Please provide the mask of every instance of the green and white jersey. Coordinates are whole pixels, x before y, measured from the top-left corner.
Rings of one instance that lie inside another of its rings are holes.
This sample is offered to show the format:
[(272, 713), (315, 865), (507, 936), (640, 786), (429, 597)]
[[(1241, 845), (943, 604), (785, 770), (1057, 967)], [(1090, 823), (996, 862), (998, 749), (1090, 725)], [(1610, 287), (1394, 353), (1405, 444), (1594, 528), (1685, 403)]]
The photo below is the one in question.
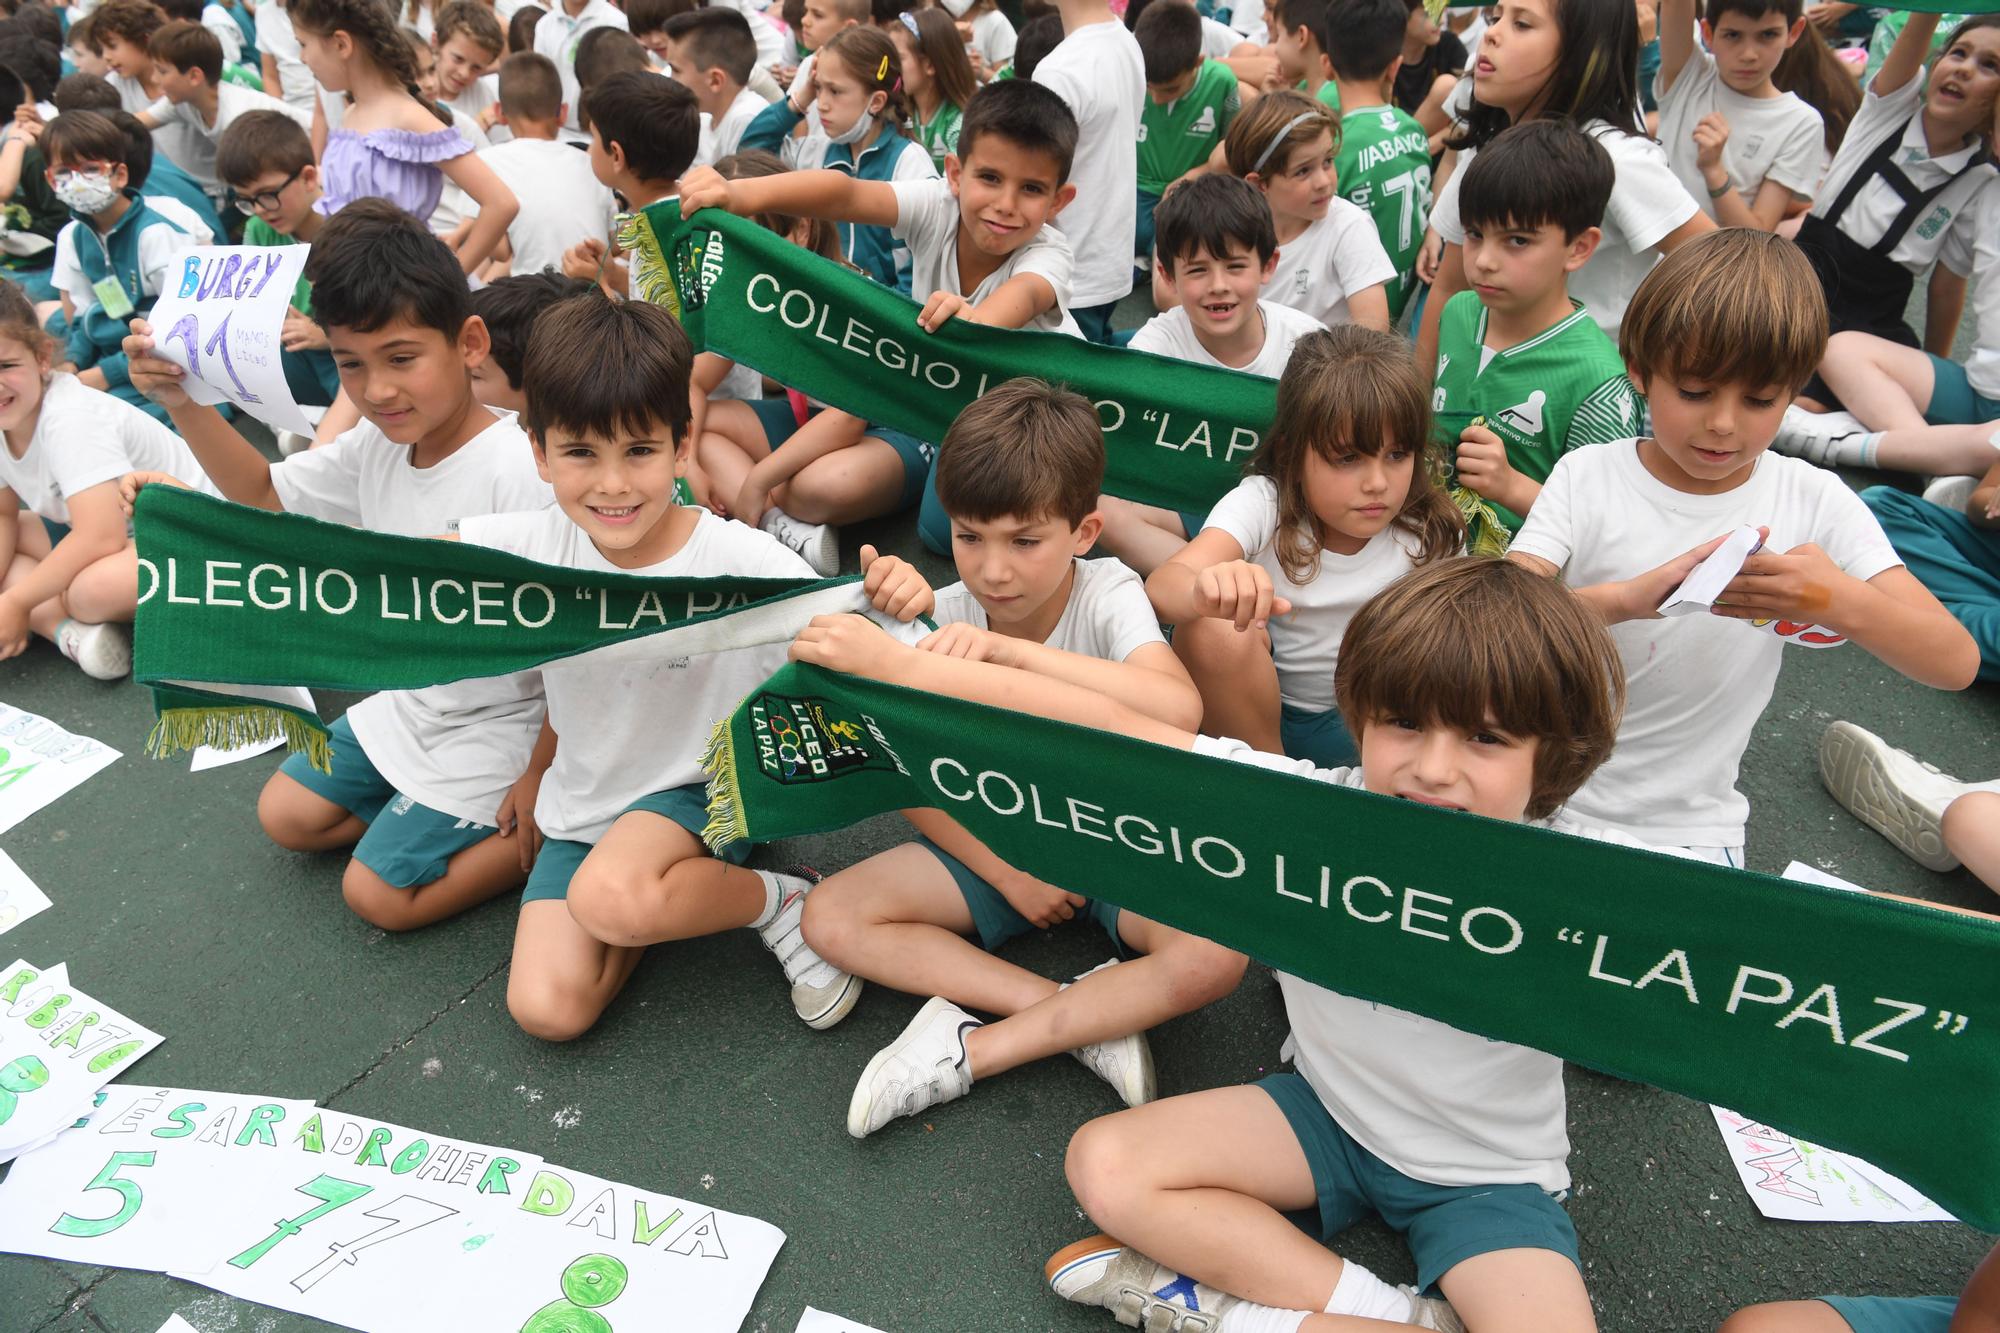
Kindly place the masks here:
[[(1545, 482), (1562, 455), (1585, 444), (1633, 438), (1642, 431), (1640, 406), (1616, 348), (1582, 304), (1572, 301), (1573, 313), (1533, 337), (1497, 353), (1485, 348), (1488, 313), (1474, 292), (1461, 292), (1448, 301), (1441, 319), (1433, 403), (1435, 439), (1448, 463), (1463, 431), (1477, 419), (1504, 442), (1511, 467), (1538, 483)], [(1523, 523), (1523, 517), (1454, 485), (1453, 492), (1473, 526), (1468, 548), (1476, 552), (1501, 550)]]
[(1417, 285), (1413, 269), (1430, 209), (1431, 162), (1426, 131), (1411, 115), (1393, 106), (1379, 105), (1351, 110), (1341, 117), (1341, 140), (1335, 155), (1336, 188), (1343, 198), (1372, 215), (1383, 247), (1400, 275), (1386, 290), (1392, 319), (1399, 317)]
[(1137, 181), (1139, 190), (1155, 195), (1162, 194), (1168, 185), (1208, 158), (1240, 108), (1237, 79), (1227, 64), (1212, 59), (1204, 61), (1189, 92), (1170, 104), (1159, 104), (1148, 97), (1142, 109), (1137, 153)]

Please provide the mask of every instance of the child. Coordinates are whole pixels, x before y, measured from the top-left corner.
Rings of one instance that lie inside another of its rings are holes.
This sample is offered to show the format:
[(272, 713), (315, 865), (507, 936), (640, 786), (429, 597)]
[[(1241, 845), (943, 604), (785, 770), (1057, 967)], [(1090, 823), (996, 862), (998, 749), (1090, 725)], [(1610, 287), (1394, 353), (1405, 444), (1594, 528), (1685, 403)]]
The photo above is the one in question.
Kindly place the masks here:
[(303, 59), (324, 88), (351, 97), (338, 128), (329, 133), (321, 160), (323, 196), (315, 208), (331, 216), (357, 197), (385, 198), (423, 222), (436, 206), (446, 178), (464, 190), (478, 206), (478, 216), (457, 248), (463, 271), (475, 272), (495, 248), (519, 208), (514, 196), (449, 123), (446, 113), (418, 98), (415, 66), (409, 46), (377, 0), (288, 0)]
[(944, 8), (954, 21), (968, 54), (977, 56), (979, 64), (976, 75), (984, 79), (1013, 60), (1017, 49), (1017, 34), (1012, 22), (1000, 10), (996, 0), (941, 0)]
[[(1825, 308), (1811, 267), (1793, 244), (1762, 230), (1732, 227), (1668, 257), (1635, 294), (1621, 330), (1620, 350), (1634, 385), (1650, 402), (1653, 438), (1594, 445), (1563, 456), (1550, 475), (1507, 557), (1577, 588), (1603, 614), (1626, 662), (1631, 692), (1614, 756), (1570, 802), (1591, 820), (1717, 863), (1741, 867), (1748, 804), (1734, 786), (1741, 756), (1776, 683), (1787, 633), (1815, 625), (1845, 637), (1912, 679), (1940, 688), (1961, 689), (1978, 671), (1978, 650), (1967, 633), (1905, 567), (1864, 504), (1834, 474), (1766, 452), (1784, 409), (1824, 351)], [(1708, 614), (1655, 620), (1656, 608), (1727, 533), (1746, 523), (1767, 529), (1763, 553), (1751, 555)]]
[(438, 12), (434, 36), (435, 70), (439, 98), (447, 108), (478, 121), (487, 119), (499, 96), (497, 82), (491, 75), (504, 50), (504, 35), (491, 7), (478, 0), (450, 0)]
[(557, 141), (563, 117), (560, 74), (549, 60), (532, 52), (508, 56), (499, 73), (499, 107), (512, 138), (485, 150), (480, 155), (522, 205), (506, 231), (513, 272), (530, 273), (561, 266), (565, 252), (584, 238), (608, 236), (617, 207), (610, 190), (595, 176), (591, 157)]
[(490, 354), (471, 371), (473, 390), (480, 402), (497, 411), (524, 412), (526, 404), (523, 382), (525, 354), (535, 322), (541, 314), (567, 299), (595, 290), (595, 283), (554, 272), (541, 271), (504, 276), (471, 293), (471, 313), (482, 321), (490, 339)]
[[(182, 387), (180, 369), (152, 355), (154, 332), (138, 320), (126, 345), (137, 383), (162, 403), (226, 499), (264, 509), (289, 511), (407, 537), (444, 533), (468, 516), (546, 506), (551, 495), (513, 415), (490, 412), (473, 397), (469, 373), (488, 353), (486, 329), (469, 311), (464, 277), (447, 249), (417, 222), (385, 200), (358, 200), (325, 223), (314, 240), (305, 271), (349, 398), (365, 419), (327, 445), (270, 464), (212, 408), (192, 404)], [(345, 900), (360, 917), (385, 930), (408, 930), (440, 920), (521, 884), (526, 856), (507, 827), (510, 792), (528, 763), (543, 711), (530, 672), (413, 690), (380, 692), (352, 706), (332, 727), (333, 771), (322, 774), (297, 754), (267, 781), (258, 803), (258, 821), (276, 844), (300, 853), (354, 848), (341, 883)]]
[(160, 213), (129, 184), (124, 135), (108, 117), (89, 111), (58, 115), (43, 132), (42, 145), (47, 161), (47, 178), (57, 198), (71, 210), (72, 219), (58, 235), (51, 280), (63, 295), (68, 324), (67, 367), (77, 371), (80, 384), (109, 392), (164, 421), (164, 410), (146, 400), (130, 381), (127, 357), (120, 351), (127, 320), (152, 308), (178, 255), (194, 245), (207, 242)]
[(1418, 286), (1413, 270), (1430, 204), (1431, 165), (1427, 133), (1418, 121), (1389, 102), (1408, 25), (1408, 11), (1402, 0), (1335, 0), (1328, 10), (1328, 25), (1342, 34), (1329, 51), (1340, 116), (1334, 167), (1335, 185), (1342, 198), (1371, 214), (1380, 243), (1398, 274), (1385, 290), (1391, 321), (1399, 319)]
[(1660, 9), (1659, 134), (1675, 174), (1708, 215), (1724, 226), (1753, 226), (1767, 231), (1809, 205), (1827, 164), (1822, 116), (1803, 100), (1774, 86), (1773, 74), (1787, 51), (1807, 31), (1800, 0), (1707, 0), (1699, 33), (1708, 50), (1697, 47), (1693, 24), (1696, 0), (1665, 0)]
[(1387, 285), (1400, 279), (1395, 266), (1383, 248), (1370, 215), (1338, 195), (1333, 170), (1337, 121), (1323, 103), (1293, 90), (1264, 93), (1233, 122), (1222, 146), (1227, 171), (1256, 185), (1268, 202), (1276, 230), (1278, 261), (1262, 291), (1265, 298), (1308, 314), (1329, 328), (1350, 322), (1386, 332), (1390, 325)]
[(911, 137), (929, 154), (936, 170), (943, 175), (947, 156), (957, 153), (963, 112), (980, 85), (974, 74), (956, 26), (941, 10), (923, 9), (905, 12), (888, 31), (897, 48), (907, 92), (911, 100)]
[(1949, 1333), (1954, 1329), (1969, 1333), (2000, 1326), (2000, 1249), (1995, 1249), (1978, 1265), (1960, 1294), (1905, 1298), (1873, 1296), (1825, 1296), (1809, 1301), (1787, 1301), (1747, 1307), (1732, 1314), (1720, 1327), (1717, 1333)]
[[(680, 83), (647, 72), (629, 71), (608, 77), (586, 94), (586, 109), (590, 123), (588, 159), (595, 178), (635, 211), (680, 194), (680, 176), (687, 171), (699, 147), (700, 119), (693, 93)], [(624, 297), (632, 294), (632, 276), (610, 247), (608, 238), (586, 238), (563, 256), (564, 273), (600, 281), (609, 294)]]
[(112, 72), (109, 80), (118, 91), (121, 109), (137, 115), (157, 109), (156, 150), (186, 171), (187, 163), (200, 157), (193, 126), (181, 123), (164, 124), (167, 105), (158, 80), (158, 67), (150, 53), (150, 38), (164, 25), (167, 16), (149, 0), (108, 0), (91, 14), (91, 33)]
[[(975, 1080), (1067, 1050), (1111, 1084), (1128, 1106), (1151, 1100), (1155, 1085), (1145, 1030), (1232, 992), (1246, 966), (1244, 956), (1208, 941), (1061, 891), (1006, 864), (944, 812), (906, 811), (920, 838), (840, 872), (816, 889), (806, 907), (805, 938), (827, 961), (877, 983), (933, 997), (897, 1039), (870, 1060), (849, 1102), (847, 1132), (863, 1138), (896, 1119), (966, 1094)], [(925, 646), (1021, 667), (1101, 693), (1147, 716), (1183, 728), (1199, 721), (1199, 696), (1161, 635), (1138, 579), (1115, 559), (1082, 560), (1098, 535), (1095, 505), (1104, 466), (1102, 430), (1087, 399), (1036, 380), (1017, 378), (988, 392), (958, 416), (941, 453), (939, 496), (952, 520), (953, 556), (963, 581), (938, 593), (935, 617), (942, 629)], [(991, 955), (1008, 939), (1083, 914), (1141, 958), (1100, 966), (1065, 987)], [(959, 1005), (1003, 1016), (984, 1026)]]
[(1404, 0), (1408, 12), (1401, 62), (1393, 81), (1395, 105), (1418, 121), (1428, 135), (1437, 136), (1451, 124), (1451, 117), (1445, 106), (1465, 73), (1470, 58), (1458, 34), (1433, 19), (1424, 0)]
[(1330, 0), (1279, 0), (1269, 7), (1278, 23), (1273, 30), (1272, 49), (1283, 79), (1318, 100), (1336, 114), (1340, 111), (1339, 89), (1334, 82), (1330, 53), (1333, 47), (1328, 13)]
[(0, 454), (0, 548), (10, 562), (0, 586), (0, 660), (24, 651), (32, 633), (49, 640), (93, 679), (120, 679), (130, 670), (131, 648), (126, 629), (136, 612), (138, 559), (118, 502), (118, 480), (131, 471), (158, 471), (211, 490), (184, 442), (144, 413), (114, 396), (87, 389), (73, 375), (52, 369), (55, 347), (19, 286), (0, 281), (0, 388), (7, 400), (0, 413), (5, 449)]
[[(1164, 282), (1177, 293), (1181, 305), (1155, 317), (1133, 335), (1130, 349), (1277, 379), (1282, 376), (1298, 340), (1323, 327), (1315, 318), (1258, 296), (1261, 286), (1276, 261), (1277, 249), (1269, 207), (1252, 185), (1230, 175), (1199, 175), (1175, 188), (1160, 205), (1156, 260)], [(1106, 549), (1143, 575), (1150, 575), (1202, 529), (1205, 513), (1179, 513), (1104, 495), (1098, 503), (1105, 520), (1102, 541)], [(1154, 8), (1185, 7), (1158, 0)]]
[(1059, 93), (1078, 122), (1077, 154), (1071, 173), (1076, 183), (1077, 202), (1065, 224), (1075, 256), (1071, 312), (1086, 337), (1097, 343), (1110, 343), (1112, 315), (1119, 300), (1131, 290), (1137, 171), (1137, 143), (1141, 110), (1146, 99), (1144, 65), (1136, 40), (1103, 0), (1057, 0), (1065, 34), (1061, 43), (1036, 66), (1032, 80)]
[(672, 75), (691, 90), (707, 122), (708, 134), (696, 164), (707, 165), (736, 152), (748, 127), (769, 104), (745, 86), (755, 65), (757, 52), (747, 19), (733, 9), (715, 8), (693, 10), (668, 20), (664, 29)]
[(1174, 645), (1203, 694), (1203, 730), (1326, 766), (1353, 759), (1355, 746), (1334, 703), (1341, 637), (1360, 605), (1411, 569), (1454, 555), (1464, 546), (1465, 525), (1422, 461), (1431, 425), (1423, 382), (1400, 336), (1344, 325), (1300, 338), (1278, 384), (1277, 413), (1250, 465), (1250, 475), (1211, 509), (1198, 535), (1148, 577), (1147, 591), (1163, 622), (1176, 625)]
[(1457, 463), (1455, 499), (1468, 515), (1474, 553), (1503, 552), (1561, 454), (1585, 444), (1632, 438), (1640, 429), (1641, 412), (1615, 346), (1567, 291), (1568, 277), (1588, 262), (1601, 236), (1598, 224), (1613, 187), (1613, 163), (1601, 143), (1564, 121), (1531, 121), (1504, 131), (1466, 167), (1460, 198), (1465, 270), (1474, 290), (1452, 296), (1441, 320), (1432, 406), (1437, 444)]
[(1200, 17), (1189, 4), (1161, 0), (1148, 6), (1133, 30), (1142, 56), (1148, 97), (1142, 112), (1137, 159), (1135, 258), (1153, 255), (1155, 236), (1154, 213), (1169, 186), (1205, 166), (1242, 105), (1236, 76), (1225, 63), (1202, 57)]
[(1914, 576), (1933, 592), (1974, 638), (1980, 654), (1980, 679), (2000, 681), (2000, 531), (2000, 462), (1992, 462), (1982, 479), (1965, 478), (1956, 503), (1946, 504), (1935, 484), (1923, 500), (1891, 487), (1869, 487), (1861, 496)]
[[(905, 118), (899, 61), (891, 38), (874, 27), (853, 26), (842, 29), (819, 48), (792, 94), (762, 111), (742, 136), (741, 146), (777, 151), (788, 166), (798, 170), (825, 169), (842, 172), (855, 179), (883, 183), (937, 179), (926, 152), (899, 132)], [(904, 257), (887, 226), (843, 224), (843, 242), (849, 262), (877, 281), (908, 294), (913, 290)], [(804, 105), (816, 97), (820, 128), (798, 137), (792, 133), (805, 117)]]
[(66, 56), (76, 72), (109, 81), (114, 73), (101, 54), (94, 32), (94, 14), (72, 19), (67, 30)]
[[(1322, 1245), (1371, 1212), (1383, 1213), (1411, 1245), (1420, 1291), (1443, 1291), (1501, 1327), (1575, 1333), (1594, 1327), (1572, 1223), (1557, 1200), (1569, 1184), (1561, 1061), (1549, 1054), (1480, 1037), (1280, 974), (1298, 1068), (1248, 1085), (1174, 1097), (1086, 1124), (1071, 1141), (1065, 1170), (1082, 1210), (1112, 1233), (1065, 1249), (1046, 1266), (1054, 1292), (1070, 1300), (1114, 1309), (1128, 1325), (1159, 1329), (1317, 1330), (1368, 1327), (1339, 1316), (1439, 1328), (1461, 1327), (1445, 1301), (1390, 1286)], [(1449, 559), (1407, 575), (1360, 608), (1345, 636), (1338, 702), (1363, 744), (1361, 767), (1330, 770), (1173, 727), (1069, 681), (897, 645), (854, 617), (822, 618), (794, 644), (796, 659), (1354, 789), (1621, 842), (1617, 835), (1582, 829), (1560, 811), (1565, 796), (1610, 752), (1621, 695), (1619, 660), (1601, 625), (1568, 592), (1495, 561)], [(1310, 1231), (1286, 1214), (1305, 1209)]]
[(311, 120), (280, 100), (239, 85), (221, 82), (222, 51), (210, 29), (181, 20), (164, 24), (149, 41), (163, 101), (137, 117), (149, 130), (173, 124), (186, 129), (189, 157), (179, 163), (219, 207), (228, 193), (216, 170), (217, 141), (236, 119), (252, 112), (272, 112), (296, 118), (304, 128)]
[(567, 109), (565, 127), (574, 132), (582, 129), (578, 116), (582, 91), (575, 73), (578, 46), (589, 31), (606, 27), (627, 32), (628, 24), (622, 11), (607, 0), (558, 0), (535, 28), (532, 49), (552, 61), (560, 71), (563, 81), (563, 103)]
[(210, 0), (155, 0), (169, 21), (190, 21), (210, 31), (217, 39), (225, 63), (232, 66), (240, 65), (245, 34), (227, 8)]
[(255, 8), (256, 44), (261, 52), (262, 74), (266, 92), (279, 97), (296, 110), (310, 115), (317, 103), (315, 82), (310, 70), (302, 61), (299, 42), (283, 0), (264, 0)]

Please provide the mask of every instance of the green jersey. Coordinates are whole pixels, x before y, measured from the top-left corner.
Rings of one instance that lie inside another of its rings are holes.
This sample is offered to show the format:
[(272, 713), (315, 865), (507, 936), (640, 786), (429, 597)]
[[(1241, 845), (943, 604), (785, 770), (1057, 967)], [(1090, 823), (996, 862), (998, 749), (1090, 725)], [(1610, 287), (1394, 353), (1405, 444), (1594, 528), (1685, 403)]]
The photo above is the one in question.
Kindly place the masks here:
[[(1503, 440), (1511, 467), (1538, 483), (1545, 482), (1562, 454), (1586, 444), (1636, 437), (1641, 428), (1639, 404), (1616, 348), (1581, 303), (1572, 302), (1573, 313), (1533, 337), (1497, 353), (1486, 350), (1487, 311), (1474, 292), (1460, 292), (1448, 302), (1441, 316), (1433, 404), (1436, 440), (1446, 461), (1453, 457), (1460, 435), (1475, 419)], [(1453, 497), (1467, 513), (1472, 532), (1467, 548), (1477, 553), (1499, 553), (1524, 520), (1507, 509), (1454, 485)]]
[(1208, 158), (1240, 108), (1237, 80), (1232, 70), (1219, 60), (1205, 59), (1190, 90), (1172, 103), (1160, 104), (1148, 97), (1142, 109), (1137, 149), (1137, 184), (1140, 190), (1158, 196), (1166, 187)]
[(1393, 106), (1379, 105), (1351, 110), (1342, 116), (1340, 141), (1335, 156), (1336, 187), (1343, 198), (1372, 215), (1384, 251), (1398, 270), (1398, 278), (1386, 286), (1392, 320), (1399, 317), (1417, 285), (1413, 270), (1431, 204), (1431, 162), (1426, 131), (1411, 115)]

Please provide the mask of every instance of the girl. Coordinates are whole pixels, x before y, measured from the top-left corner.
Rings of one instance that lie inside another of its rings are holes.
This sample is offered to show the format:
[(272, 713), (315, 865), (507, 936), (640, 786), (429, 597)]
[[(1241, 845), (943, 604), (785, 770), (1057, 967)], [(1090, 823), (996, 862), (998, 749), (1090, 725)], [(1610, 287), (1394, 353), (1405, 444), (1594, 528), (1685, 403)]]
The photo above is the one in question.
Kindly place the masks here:
[(942, 0), (945, 9), (955, 22), (953, 26), (972, 64), (976, 78), (983, 82), (1013, 59), (1018, 42), (1016, 30), (1006, 15), (999, 10), (996, 0)]
[(1227, 170), (1257, 186), (1270, 205), (1278, 243), (1276, 265), (1260, 291), (1264, 298), (1313, 316), (1329, 327), (1350, 322), (1385, 331), (1391, 324), (1385, 284), (1398, 276), (1369, 213), (1337, 196), (1333, 163), (1339, 128), (1335, 113), (1314, 98), (1290, 89), (1266, 93), (1235, 117), (1221, 148)]
[(904, 11), (897, 26), (890, 30), (904, 76), (904, 90), (912, 100), (911, 136), (930, 156), (935, 170), (942, 175), (946, 156), (955, 153), (963, 109), (979, 86), (954, 23), (939, 9)]
[(1451, 296), (1466, 288), (1461, 247), (1465, 235), (1458, 219), (1458, 186), (1471, 154), (1513, 123), (1544, 117), (1568, 119), (1599, 140), (1612, 157), (1616, 174), (1598, 248), (1588, 264), (1570, 278), (1569, 289), (1614, 341), (1626, 303), (1656, 259), (1715, 226), (1673, 174), (1662, 146), (1646, 136), (1638, 95), (1636, 59), (1613, 56), (1639, 48), (1638, 21), (1632, 0), (1502, 0), (1482, 37), (1472, 71), (1472, 98), (1464, 129), (1446, 142), (1459, 153), (1459, 167), (1439, 190), (1430, 223), (1445, 244), (1417, 346), (1420, 366), (1435, 365), (1438, 317)]
[[(760, 113), (743, 135), (740, 147), (778, 152), (789, 169), (839, 169), (864, 180), (886, 181), (932, 178), (937, 174), (926, 151), (900, 133), (906, 118), (900, 59), (889, 36), (874, 26), (860, 25), (843, 29), (819, 49), (804, 87)], [(908, 260), (885, 226), (839, 225), (846, 259), (877, 281), (910, 295)], [(816, 96), (820, 120), (818, 131), (801, 131), (806, 100)]]
[(1429, 393), (1400, 335), (1345, 325), (1300, 338), (1278, 386), (1275, 416), (1243, 482), (1214, 506), (1200, 534), (1148, 578), (1147, 590), (1160, 619), (1177, 627), (1172, 642), (1202, 692), (1205, 731), (1331, 768), (1359, 761), (1333, 702), (1340, 639), (1357, 608), (1411, 569), (1459, 553), (1466, 531), (1457, 509), (1434, 484), (1423, 456), (1430, 433)]
[(119, 480), (132, 471), (160, 472), (208, 491), (208, 482), (183, 440), (141, 410), (107, 393), (86, 388), (71, 374), (51, 371), (54, 344), (39, 326), (32, 306), (14, 282), (0, 282), (0, 425), (5, 447), (0, 453), (0, 548), (10, 562), (0, 583), (0, 658), (14, 657), (26, 648), (31, 632), (49, 640), (95, 679), (121, 679), (130, 669), (128, 625), (134, 616), (138, 592), (137, 556), (120, 509)]
[(1773, 72), (1773, 84), (1781, 91), (1793, 93), (1821, 114), (1828, 161), (1837, 153), (1860, 103), (1861, 92), (1849, 70), (1815, 29), (1809, 26), (1799, 40), (1788, 49)]
[[(457, 253), (464, 271), (473, 272), (489, 257), (519, 209), (515, 197), (440, 109), (419, 97), (412, 51), (387, 9), (374, 0), (291, 0), (289, 9), (300, 44), (301, 57), (321, 86), (349, 97), (339, 127), (326, 134), (321, 170), (324, 195), (315, 207), (329, 216), (355, 197), (382, 197), (426, 221), (437, 204), (445, 178), (462, 188), (479, 209)], [(315, 112), (315, 139), (323, 132), (320, 112)]]

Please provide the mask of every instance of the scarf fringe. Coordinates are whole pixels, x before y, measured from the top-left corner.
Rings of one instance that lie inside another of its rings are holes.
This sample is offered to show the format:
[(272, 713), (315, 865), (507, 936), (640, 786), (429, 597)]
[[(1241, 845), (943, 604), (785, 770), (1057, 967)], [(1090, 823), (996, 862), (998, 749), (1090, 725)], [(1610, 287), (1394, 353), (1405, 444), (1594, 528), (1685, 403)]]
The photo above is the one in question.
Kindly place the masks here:
[(146, 752), (156, 758), (166, 758), (204, 746), (225, 750), (282, 738), (289, 753), (303, 753), (317, 771), (331, 772), (331, 745), (328, 731), (290, 710), (254, 705), (216, 705), (162, 709), (145, 743)]
[(702, 832), (703, 841), (715, 852), (748, 837), (747, 819), (742, 800), (732, 730), (733, 713), (723, 717), (713, 725), (701, 759), (702, 768), (709, 774), (707, 789), (707, 822)]

